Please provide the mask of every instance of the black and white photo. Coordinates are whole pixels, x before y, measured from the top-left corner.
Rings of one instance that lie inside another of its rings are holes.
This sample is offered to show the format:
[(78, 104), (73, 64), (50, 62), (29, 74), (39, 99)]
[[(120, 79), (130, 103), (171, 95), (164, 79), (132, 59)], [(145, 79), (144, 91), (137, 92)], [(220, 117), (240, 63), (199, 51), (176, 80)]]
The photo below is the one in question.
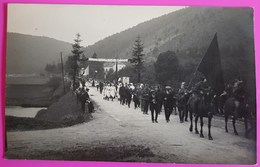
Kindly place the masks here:
[(5, 110), (6, 146), (5, 159), (87, 161), (129, 162), (192, 164), (256, 164), (256, 92), (253, 8), (168, 6), (133, 6), (89, 5), (8, 4), (6, 54), (6, 105)]

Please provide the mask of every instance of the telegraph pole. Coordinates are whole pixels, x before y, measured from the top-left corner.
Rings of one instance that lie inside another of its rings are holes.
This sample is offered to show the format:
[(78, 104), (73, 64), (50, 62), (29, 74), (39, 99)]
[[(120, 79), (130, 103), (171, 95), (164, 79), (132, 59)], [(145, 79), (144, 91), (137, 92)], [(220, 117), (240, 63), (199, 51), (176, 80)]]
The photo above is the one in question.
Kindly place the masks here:
[(118, 84), (118, 65), (117, 58), (119, 57), (116, 57), (116, 84)]
[(63, 63), (62, 52), (60, 52), (61, 60), (62, 76), (63, 85), (63, 89), (64, 95), (66, 93), (65, 88), (65, 83), (64, 76), (64, 72)]

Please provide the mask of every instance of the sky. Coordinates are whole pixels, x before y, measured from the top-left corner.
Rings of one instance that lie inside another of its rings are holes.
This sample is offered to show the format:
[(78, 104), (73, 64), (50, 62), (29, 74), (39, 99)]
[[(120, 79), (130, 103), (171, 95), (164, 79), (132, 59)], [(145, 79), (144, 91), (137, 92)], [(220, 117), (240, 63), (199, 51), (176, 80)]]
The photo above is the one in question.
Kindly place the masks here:
[(114, 34), (132, 27), (138, 24), (183, 8), (184, 7), (168, 6), (110, 6), (78, 5), (66, 5), (20, 4), (8, 4), (7, 29), (8, 32), (13, 32), (32, 35), (50, 37), (59, 40), (73, 43), (77, 33), (81, 35), (82, 40), (81, 45), (84, 46), (92, 45), (96, 42)]

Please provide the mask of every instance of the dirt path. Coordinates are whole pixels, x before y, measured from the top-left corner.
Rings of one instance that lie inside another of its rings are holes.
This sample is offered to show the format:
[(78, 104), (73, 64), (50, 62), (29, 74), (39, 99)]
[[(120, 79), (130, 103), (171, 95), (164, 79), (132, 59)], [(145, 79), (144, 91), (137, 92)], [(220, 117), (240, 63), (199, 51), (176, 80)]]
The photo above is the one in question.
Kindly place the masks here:
[[(112, 161), (128, 161), (151, 162), (186, 163), (209, 163), (218, 164), (222, 163), (239, 164), (253, 164), (256, 162), (255, 147), (255, 141), (247, 139), (242, 136), (236, 136), (232, 133), (224, 133), (222, 120), (214, 119), (213, 122), (212, 133), (214, 140), (211, 141), (206, 138), (201, 138), (194, 133), (189, 133), (189, 123), (187, 122), (180, 124), (177, 116), (171, 114), (171, 123), (165, 123), (164, 114), (159, 115), (158, 124), (151, 122), (150, 115), (143, 115), (140, 109), (134, 110), (132, 104), (131, 108), (119, 105), (118, 101), (109, 101), (103, 100), (101, 95), (92, 87), (90, 93), (92, 99), (99, 106), (93, 116), (93, 120), (89, 122), (67, 128), (37, 131), (11, 132), (7, 132), (8, 142), (8, 147), (7, 158), (35, 159), (56, 159), (79, 160)], [(204, 130), (204, 136), (207, 137), (207, 126), (205, 123)], [(230, 125), (230, 131), (232, 130)]]

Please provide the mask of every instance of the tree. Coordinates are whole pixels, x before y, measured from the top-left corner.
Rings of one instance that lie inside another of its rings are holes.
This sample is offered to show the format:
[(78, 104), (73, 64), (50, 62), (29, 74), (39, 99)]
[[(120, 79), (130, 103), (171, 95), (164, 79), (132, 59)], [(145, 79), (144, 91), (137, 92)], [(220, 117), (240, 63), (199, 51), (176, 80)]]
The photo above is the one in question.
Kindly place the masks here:
[[(104, 79), (104, 73), (103, 62), (89, 61), (87, 62), (87, 66), (89, 66), (89, 76), (95, 79), (102, 80)], [(97, 54), (95, 52), (92, 56), (92, 58), (98, 58)]]
[(76, 39), (74, 39), (75, 43), (73, 44), (72, 45), (73, 50), (72, 51), (73, 56), (72, 57), (72, 61), (73, 61), (71, 65), (71, 67), (73, 71), (73, 77), (72, 75), (73, 81), (73, 90), (77, 89), (76, 88), (75, 84), (76, 82), (76, 78), (78, 74), (78, 61), (80, 57), (80, 55), (84, 52), (82, 51), (81, 50), (82, 46), (80, 46), (80, 42), (82, 41), (80, 38), (80, 34), (78, 34), (80, 33), (76, 34)]
[(65, 64), (65, 71), (69, 76), (72, 80), (73, 77), (74, 71), (73, 68), (74, 64), (73, 61), (74, 63), (73, 56), (71, 55), (69, 55)]
[(116, 80), (116, 75), (114, 70), (113, 69), (109, 69), (109, 70), (106, 75), (106, 79), (107, 81), (111, 81), (111, 82), (115, 80)]
[(97, 55), (94, 51), (94, 55), (93, 53), (92, 58), (97, 58)]
[(51, 71), (51, 65), (50, 64), (46, 64), (45, 69), (46, 72), (50, 73)]
[(155, 63), (155, 67), (156, 79), (159, 84), (171, 83), (170, 81), (176, 80), (174, 81), (179, 81), (183, 79), (182, 71), (182, 67), (180, 64), (175, 52), (171, 51), (167, 51), (167, 52), (160, 53)]
[(144, 66), (144, 70), (142, 72), (142, 83), (151, 84), (151, 85), (153, 84), (157, 84), (157, 82), (155, 76), (155, 71), (154, 62), (149, 62), (151, 63), (145, 63)]
[(139, 35), (135, 41), (133, 48), (132, 55), (133, 59), (132, 57), (131, 62), (134, 66), (137, 71), (137, 76), (138, 74), (137, 81), (139, 84), (141, 81), (141, 70), (143, 66), (143, 55), (144, 57), (143, 50), (143, 45), (141, 41), (140, 37)]
[(135, 70), (134, 66), (128, 65), (122, 69), (119, 71), (118, 70), (118, 75), (119, 79), (121, 77), (128, 77), (130, 78), (130, 82), (135, 83), (137, 82), (137, 76), (135, 74)]
[(46, 72), (48, 72), (48, 74), (56, 74), (60, 72), (59, 69), (60, 71), (60, 63), (56, 64), (52, 63), (54, 64), (46, 64), (45, 69)]

